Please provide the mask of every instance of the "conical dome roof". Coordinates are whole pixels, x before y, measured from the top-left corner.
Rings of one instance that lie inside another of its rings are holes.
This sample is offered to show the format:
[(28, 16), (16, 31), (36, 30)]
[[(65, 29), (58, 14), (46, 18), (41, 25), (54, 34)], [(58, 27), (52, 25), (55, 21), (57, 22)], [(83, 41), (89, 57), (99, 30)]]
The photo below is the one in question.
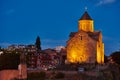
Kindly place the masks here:
[(85, 12), (79, 20), (92, 20), (92, 19), (87, 12), (86, 10)]

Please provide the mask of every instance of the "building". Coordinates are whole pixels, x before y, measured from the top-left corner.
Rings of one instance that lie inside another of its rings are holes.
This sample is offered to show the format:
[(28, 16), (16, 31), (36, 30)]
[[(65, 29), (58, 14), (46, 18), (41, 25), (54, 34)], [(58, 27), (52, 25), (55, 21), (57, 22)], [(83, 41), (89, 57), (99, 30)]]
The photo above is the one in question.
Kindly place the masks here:
[(78, 31), (76, 32), (71, 32), (69, 36), (69, 40), (67, 42), (67, 61), (71, 63), (97, 63), (95, 62), (102, 64), (100, 63), (104, 63), (104, 43), (102, 41), (102, 32), (100, 31), (94, 31), (94, 22), (93, 20), (89, 15), (87, 11), (85, 11), (85, 12), (82, 16), (78, 21)]
[(66, 47), (65, 47), (61, 49), (60, 52), (60, 64), (65, 64), (66, 60), (66, 55), (67, 51), (66, 53)]
[(56, 50), (52, 49), (48, 48), (50, 49), (46, 49), (42, 51), (41, 52), (37, 57), (37, 68), (39, 69), (42, 68), (40, 69), (46, 68), (53, 67), (59, 64), (60, 63), (58, 54), (57, 54)]
[(36, 49), (35, 45), (27, 45), (24, 51), (25, 54), (27, 58), (26, 63), (27, 61), (27, 67), (30, 68), (36, 68), (37, 66), (37, 53), (38, 55), (37, 51), (37, 47)]

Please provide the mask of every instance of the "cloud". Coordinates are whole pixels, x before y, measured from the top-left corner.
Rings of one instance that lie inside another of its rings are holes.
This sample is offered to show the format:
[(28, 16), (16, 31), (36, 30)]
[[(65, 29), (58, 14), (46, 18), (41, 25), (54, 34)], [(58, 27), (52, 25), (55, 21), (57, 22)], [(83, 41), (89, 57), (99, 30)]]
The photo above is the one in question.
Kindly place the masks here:
[[(66, 40), (62, 40), (50, 39), (41, 39), (41, 45), (42, 49), (53, 48), (55, 48), (57, 46), (62, 46), (66, 45)], [(2, 48), (7, 48), (9, 46), (14, 44), (15, 45), (20, 45), (21, 44), (28, 45), (34, 42), (31, 41), (30, 42), (24, 43), (13, 43), (1, 42), (0, 45)]]
[(112, 37), (107, 36), (103, 36), (103, 40), (105, 48), (105, 53), (106, 55), (110, 55), (111, 53), (119, 50), (120, 48), (119, 49), (120, 43), (119, 39)]
[(11, 45), (10, 43), (0, 43), (0, 46), (4, 48), (5, 48)]
[(120, 50), (119, 46), (120, 46), (119, 42), (113, 41), (109, 42), (104, 42), (105, 46), (105, 54), (108, 55), (109, 55), (114, 52)]
[(66, 44), (66, 40), (61, 40), (49, 39), (45, 39), (41, 40), (42, 44), (41, 43), (42, 49), (53, 48), (57, 47), (58, 46), (64, 46)]
[(41, 45), (41, 47), (43, 50), (46, 49), (51, 48), (55, 48), (55, 46), (51, 45)]
[(61, 40), (49, 39), (44, 39), (41, 41), (48, 43), (60, 43), (65, 41), (66, 40)]
[(98, 6), (108, 4), (114, 3), (116, 0), (99, 0), (99, 1), (96, 5)]

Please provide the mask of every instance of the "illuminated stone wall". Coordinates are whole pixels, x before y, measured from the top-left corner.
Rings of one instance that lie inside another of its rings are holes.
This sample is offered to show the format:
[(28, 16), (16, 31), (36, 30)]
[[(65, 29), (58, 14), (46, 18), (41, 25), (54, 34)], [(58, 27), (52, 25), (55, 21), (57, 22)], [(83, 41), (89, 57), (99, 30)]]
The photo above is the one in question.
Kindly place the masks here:
[(26, 80), (27, 78), (27, 66), (25, 64), (21, 64), (20, 63), (19, 68), (18, 70), (1, 70), (0, 73), (0, 80), (17, 80), (15, 79)]
[(83, 31), (80, 31), (76, 33), (75, 36), (70, 39), (69, 40), (67, 43), (67, 58), (68, 62), (75, 63), (79, 62), (80, 63), (84, 62), (85, 63), (95, 63), (96, 59), (96, 41), (95, 41), (89, 37), (87, 33)]
[(94, 26), (93, 22), (95, 21), (91, 20), (79, 20), (78, 23), (78, 30), (80, 31), (81, 30), (85, 31), (89, 32), (87, 31), (94, 32), (94, 27), (92, 26)]
[(19, 77), (19, 71), (17, 70), (1, 70), (0, 73), (0, 80), (14, 80), (14, 79)]
[(101, 64), (102, 63), (104, 63), (104, 43), (102, 41), (102, 34), (100, 34), (99, 37), (99, 41), (97, 41), (97, 62)]

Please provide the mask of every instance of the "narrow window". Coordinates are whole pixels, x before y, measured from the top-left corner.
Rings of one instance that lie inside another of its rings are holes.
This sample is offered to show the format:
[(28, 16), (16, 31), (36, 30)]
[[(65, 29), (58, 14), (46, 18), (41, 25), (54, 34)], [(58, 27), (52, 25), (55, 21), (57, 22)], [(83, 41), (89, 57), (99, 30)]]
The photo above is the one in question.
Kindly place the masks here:
[(80, 36), (81, 41), (82, 40), (82, 36)]

